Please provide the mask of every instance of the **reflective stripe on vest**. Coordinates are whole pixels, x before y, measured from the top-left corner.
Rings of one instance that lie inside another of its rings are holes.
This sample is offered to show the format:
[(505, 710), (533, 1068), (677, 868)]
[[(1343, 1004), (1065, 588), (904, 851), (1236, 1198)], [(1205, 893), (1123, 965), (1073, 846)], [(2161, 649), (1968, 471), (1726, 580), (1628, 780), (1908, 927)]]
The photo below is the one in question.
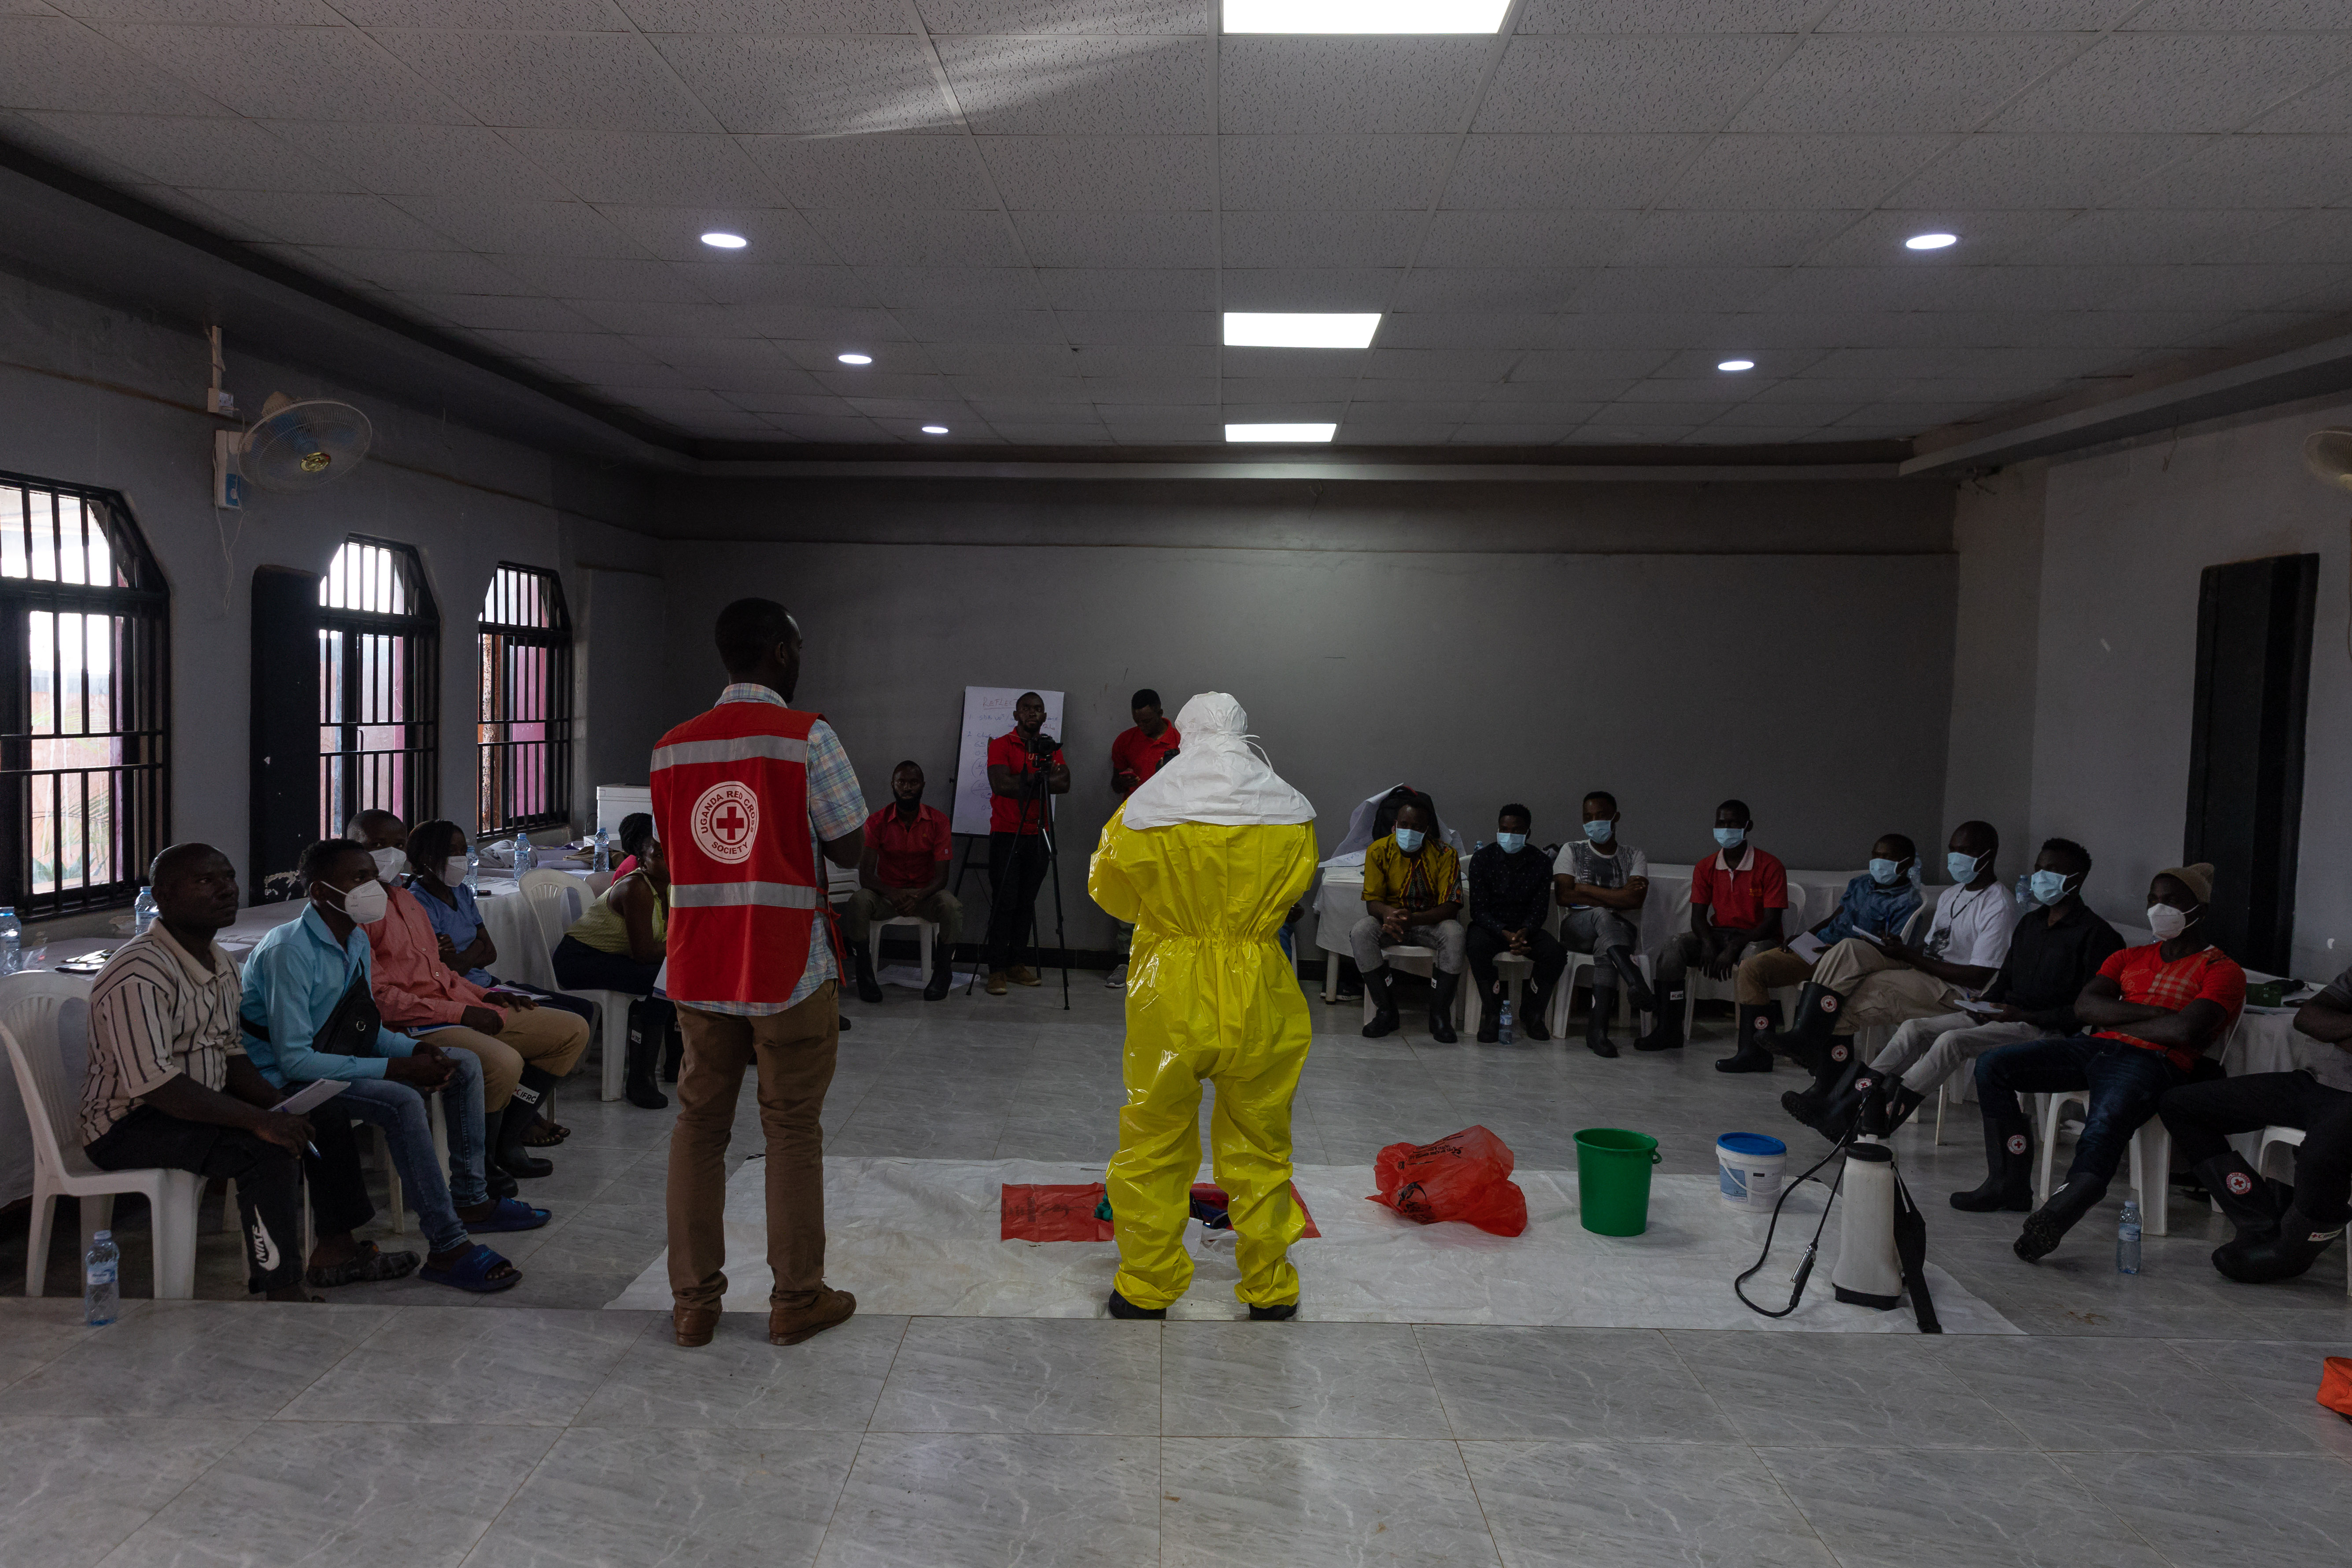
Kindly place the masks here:
[(718, 763), (761, 759), (786, 762), (805, 766), (807, 759), (807, 742), (803, 740), (767, 734), (754, 734), (734, 738), (678, 742), (659, 747), (653, 752), (652, 766), (655, 770), (679, 765)]
[(673, 882), (670, 893), (671, 909), (740, 907), (756, 905), (799, 910), (814, 910), (821, 900), (816, 889), (764, 881), (688, 885)]

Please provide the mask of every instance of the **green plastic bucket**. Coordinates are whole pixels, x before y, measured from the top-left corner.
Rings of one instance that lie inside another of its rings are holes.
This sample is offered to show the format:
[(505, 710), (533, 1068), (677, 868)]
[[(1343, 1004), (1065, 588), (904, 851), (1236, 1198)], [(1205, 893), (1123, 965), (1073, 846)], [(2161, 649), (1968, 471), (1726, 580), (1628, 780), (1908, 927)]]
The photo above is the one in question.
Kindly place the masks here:
[(1652, 1167), (1661, 1161), (1657, 1139), (1636, 1131), (1601, 1128), (1580, 1131), (1573, 1136), (1577, 1149), (1581, 1224), (1588, 1231), (1608, 1236), (1625, 1237), (1642, 1234), (1646, 1228)]

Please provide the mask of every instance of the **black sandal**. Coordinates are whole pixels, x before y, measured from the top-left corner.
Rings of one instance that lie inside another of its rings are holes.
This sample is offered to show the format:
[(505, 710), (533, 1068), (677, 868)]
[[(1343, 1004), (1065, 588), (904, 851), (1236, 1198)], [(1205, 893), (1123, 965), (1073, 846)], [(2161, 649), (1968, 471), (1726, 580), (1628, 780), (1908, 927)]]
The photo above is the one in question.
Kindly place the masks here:
[(323, 1268), (310, 1268), (306, 1272), (305, 1282), (312, 1288), (330, 1289), (357, 1282), (378, 1282), (404, 1278), (417, 1268), (422, 1259), (414, 1252), (383, 1253), (374, 1242), (359, 1242), (357, 1255), (343, 1262)]
[(523, 1136), (523, 1142), (527, 1147), (539, 1148), (549, 1147), (561, 1143), (572, 1134), (569, 1128), (543, 1117), (533, 1121)]

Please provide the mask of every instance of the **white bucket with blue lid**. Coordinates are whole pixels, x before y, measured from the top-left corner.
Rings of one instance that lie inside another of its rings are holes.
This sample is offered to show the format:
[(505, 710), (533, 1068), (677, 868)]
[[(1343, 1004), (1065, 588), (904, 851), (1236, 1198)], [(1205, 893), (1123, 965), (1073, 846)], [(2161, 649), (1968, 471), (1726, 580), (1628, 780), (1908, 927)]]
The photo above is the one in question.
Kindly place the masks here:
[(1727, 1205), (1745, 1211), (1769, 1212), (1779, 1201), (1787, 1153), (1787, 1144), (1776, 1138), (1756, 1133), (1734, 1132), (1719, 1136), (1716, 1146), (1718, 1157), (1720, 1194)]

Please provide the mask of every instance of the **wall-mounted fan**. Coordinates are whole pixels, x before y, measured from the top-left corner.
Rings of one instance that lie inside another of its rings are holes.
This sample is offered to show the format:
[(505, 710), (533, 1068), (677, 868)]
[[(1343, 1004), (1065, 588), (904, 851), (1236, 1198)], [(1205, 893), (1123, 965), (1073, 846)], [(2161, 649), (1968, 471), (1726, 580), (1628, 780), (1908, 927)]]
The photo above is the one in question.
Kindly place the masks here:
[(2303, 450), (2305, 466), (2315, 478), (2340, 489), (2352, 489), (2352, 429), (2330, 428), (2314, 432), (2306, 437)]
[(275, 393), (266, 402), (257, 421), (245, 433), (238, 446), (238, 468), (245, 480), (264, 489), (285, 492), (312, 491), (352, 471), (364, 458), (372, 439), (372, 426), (364, 413), (349, 404), (330, 400), (292, 401)]

